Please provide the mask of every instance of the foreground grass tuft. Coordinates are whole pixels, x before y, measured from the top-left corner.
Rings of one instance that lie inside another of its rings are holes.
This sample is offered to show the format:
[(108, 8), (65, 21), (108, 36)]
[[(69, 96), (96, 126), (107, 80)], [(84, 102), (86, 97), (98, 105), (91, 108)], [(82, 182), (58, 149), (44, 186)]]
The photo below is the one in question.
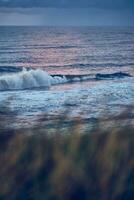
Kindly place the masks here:
[(114, 130), (111, 132), (104, 132), (100, 131), (92, 134), (77, 134), (77, 131), (73, 134), (64, 136), (62, 135), (49, 136), (45, 134), (31, 134), (15, 132), (13, 131), (0, 134), (0, 200), (52, 200), (64, 200), (73, 200), (75, 199), (80, 200), (89, 199), (96, 200), (100, 199), (105, 200), (131, 200), (134, 196), (134, 161), (133, 157), (134, 143), (134, 128), (123, 128), (123, 130)]

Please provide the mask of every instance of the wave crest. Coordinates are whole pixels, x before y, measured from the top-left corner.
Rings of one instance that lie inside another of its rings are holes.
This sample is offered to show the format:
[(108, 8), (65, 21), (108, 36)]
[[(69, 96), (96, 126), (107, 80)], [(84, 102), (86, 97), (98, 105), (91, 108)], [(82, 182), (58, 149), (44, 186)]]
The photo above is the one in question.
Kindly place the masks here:
[(0, 89), (1, 91), (6, 90), (20, 90), (38, 88), (45, 87), (49, 87), (52, 85), (60, 84), (64, 83), (68, 83), (84, 81), (91, 80), (97, 80), (101, 81), (102, 80), (106, 80), (120, 78), (131, 77), (131, 75), (126, 73), (120, 72), (118, 72), (110, 74), (95, 74), (75, 75), (60, 75), (62, 74), (56, 75), (50, 75), (46, 72), (40, 69), (35, 69), (37, 70), (32, 69), (28, 69), (24, 68), (22, 71), (14, 73), (7, 73), (0, 76)]
[(62, 77), (57, 77), (59, 76), (54, 77), (50, 76), (47, 72), (44, 71), (39, 69), (35, 70), (31, 70), (27, 71), (26, 69), (23, 69), (21, 72), (13, 74), (8, 74), (0, 76), (0, 90), (18, 90), (29, 89), (43, 87), (49, 87), (52, 85), (63, 83), (67, 82), (67, 80), (64, 76)]

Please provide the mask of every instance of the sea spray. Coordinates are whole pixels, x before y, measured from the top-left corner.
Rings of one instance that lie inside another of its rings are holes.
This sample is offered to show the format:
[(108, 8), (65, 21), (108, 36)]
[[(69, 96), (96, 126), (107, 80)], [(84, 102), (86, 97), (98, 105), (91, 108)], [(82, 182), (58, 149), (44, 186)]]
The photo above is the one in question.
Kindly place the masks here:
[(52, 85), (63, 83), (67, 82), (67, 80), (64, 76), (62, 77), (57, 77), (59, 76), (53, 77), (46, 72), (40, 69), (34, 70), (33, 69), (29, 70), (28, 70), (24, 68), (21, 72), (12, 74), (7, 74), (0, 76), (0, 90), (19, 90), (35, 88), (42, 87), (49, 87)]

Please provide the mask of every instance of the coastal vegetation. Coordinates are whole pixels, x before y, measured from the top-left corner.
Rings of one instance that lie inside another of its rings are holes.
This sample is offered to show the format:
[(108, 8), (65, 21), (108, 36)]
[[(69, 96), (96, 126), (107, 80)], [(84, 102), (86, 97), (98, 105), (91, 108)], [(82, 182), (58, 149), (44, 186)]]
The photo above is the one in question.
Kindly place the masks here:
[[(83, 121), (79, 119), (75, 120), (75, 122), (70, 122), (70, 125), (60, 131), (59, 124), (62, 125), (67, 120), (65, 116), (59, 119), (54, 129), (53, 134), (49, 134), (49, 128), (44, 125), (44, 127), (40, 128), (36, 126), (28, 129), (20, 129), (12, 130), (6, 129), (6, 120), (3, 116), (1, 111), (0, 124), (1, 129), (0, 134), (0, 200), (64, 200), (89, 200), (132, 200), (134, 197), (134, 160), (133, 156), (134, 148), (134, 142), (133, 111), (132, 108), (124, 112), (119, 116), (114, 119), (110, 119), (105, 121), (99, 120), (94, 127), (87, 129), (83, 129)], [(116, 127), (111, 127), (111, 124), (116, 124)]]

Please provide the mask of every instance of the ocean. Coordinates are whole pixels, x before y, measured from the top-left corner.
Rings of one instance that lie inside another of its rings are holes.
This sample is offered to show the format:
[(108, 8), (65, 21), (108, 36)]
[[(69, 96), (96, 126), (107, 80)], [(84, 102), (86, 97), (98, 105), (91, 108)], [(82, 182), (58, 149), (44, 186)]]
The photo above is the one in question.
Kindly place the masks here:
[[(83, 119), (98, 119), (103, 116), (108, 115), (117, 116), (126, 107), (134, 103), (134, 27), (16, 27), (0, 26), (0, 105), (1, 109), (0, 113), (8, 119), (8, 126), (16, 128), (21, 127), (29, 127), (36, 123), (42, 115), (51, 117), (60, 115), (65, 112), (72, 118), (79, 117)], [(9, 108), (10, 111), (4, 112), (3, 105)], [(11, 119), (16, 116), (14, 121)]]

